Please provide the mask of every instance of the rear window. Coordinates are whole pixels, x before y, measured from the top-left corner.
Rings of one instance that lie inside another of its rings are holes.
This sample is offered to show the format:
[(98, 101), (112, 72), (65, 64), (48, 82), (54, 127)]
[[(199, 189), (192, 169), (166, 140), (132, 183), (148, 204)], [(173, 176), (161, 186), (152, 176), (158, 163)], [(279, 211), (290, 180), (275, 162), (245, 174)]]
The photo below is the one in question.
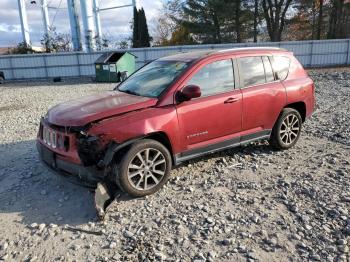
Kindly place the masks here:
[(273, 59), (273, 68), (275, 72), (277, 79), (281, 80), (285, 80), (287, 77), (289, 72), (290, 62), (290, 58), (283, 56), (274, 56)]
[(244, 87), (246, 87), (254, 85), (261, 84), (265, 83), (265, 71), (262, 59), (259, 55), (259, 57), (244, 57), (239, 59), (240, 61), (241, 66), (242, 70), (243, 82)]

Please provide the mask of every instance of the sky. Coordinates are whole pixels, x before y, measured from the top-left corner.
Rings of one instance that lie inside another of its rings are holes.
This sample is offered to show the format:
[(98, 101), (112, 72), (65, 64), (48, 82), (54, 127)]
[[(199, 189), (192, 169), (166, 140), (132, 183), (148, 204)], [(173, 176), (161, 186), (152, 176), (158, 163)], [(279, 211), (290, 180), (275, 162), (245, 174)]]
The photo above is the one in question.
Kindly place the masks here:
[[(16, 46), (18, 43), (23, 41), (21, 31), (20, 21), (18, 9), (18, 0), (0, 0), (1, 4), (0, 15), (0, 47)], [(126, 8), (116, 9), (101, 12), (102, 34), (107, 38), (115, 42), (129, 38), (131, 33), (132, 8)], [(30, 4), (31, 0), (25, 0), (30, 31), (30, 35), (31, 41), (34, 46), (40, 46), (40, 40), (43, 36), (44, 32), (40, 7), (40, 0), (36, 0), (36, 5)], [(50, 24), (55, 27), (57, 32), (62, 33), (70, 33), (69, 20), (67, 10), (67, 0), (47, 0), (50, 7), (60, 7), (64, 9), (49, 9), (49, 14)], [(151, 34), (154, 22), (155, 22), (162, 6), (164, 0), (137, 0), (137, 7), (144, 7), (147, 18)], [(118, 5), (123, 5), (131, 3), (131, 0), (100, 0), (100, 8), (103, 8)]]

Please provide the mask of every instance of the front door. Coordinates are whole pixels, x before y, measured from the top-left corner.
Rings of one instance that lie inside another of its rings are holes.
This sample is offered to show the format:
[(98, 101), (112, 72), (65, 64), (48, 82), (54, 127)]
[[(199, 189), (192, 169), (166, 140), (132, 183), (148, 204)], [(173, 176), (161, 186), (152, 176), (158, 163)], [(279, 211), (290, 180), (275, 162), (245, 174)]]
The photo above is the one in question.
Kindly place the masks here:
[(194, 72), (185, 85), (198, 85), (201, 89), (201, 97), (180, 103), (176, 107), (179, 121), (180, 133), (180, 140), (187, 146), (183, 149), (188, 152), (200, 148), (210, 148), (221, 142), (232, 139), (232, 135), (241, 131), (241, 123), (242, 95), (240, 89), (235, 89), (234, 78), (233, 63), (231, 59), (214, 61), (199, 68)]

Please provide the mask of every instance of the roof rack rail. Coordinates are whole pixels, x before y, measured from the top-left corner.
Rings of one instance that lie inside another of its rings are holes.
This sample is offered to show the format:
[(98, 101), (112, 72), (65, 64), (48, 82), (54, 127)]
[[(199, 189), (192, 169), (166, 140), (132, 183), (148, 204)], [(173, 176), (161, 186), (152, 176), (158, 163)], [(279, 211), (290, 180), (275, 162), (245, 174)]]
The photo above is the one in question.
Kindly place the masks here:
[(247, 50), (275, 50), (284, 51), (288, 51), (287, 49), (276, 47), (236, 47), (238, 48), (223, 49), (216, 52), (222, 53), (221, 52), (235, 51), (238, 50), (236, 51)]

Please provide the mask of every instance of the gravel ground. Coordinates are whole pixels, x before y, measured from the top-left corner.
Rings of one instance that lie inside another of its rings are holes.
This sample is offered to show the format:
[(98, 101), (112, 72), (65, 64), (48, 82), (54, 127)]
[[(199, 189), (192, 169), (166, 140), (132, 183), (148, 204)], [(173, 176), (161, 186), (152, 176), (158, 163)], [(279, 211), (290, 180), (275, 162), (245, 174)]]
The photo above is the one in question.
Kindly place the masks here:
[(49, 107), (72, 98), (111, 89), (114, 85), (85, 82), (73, 82), (58, 84), (38, 82), (7, 84), (0, 87), (0, 260), (15, 261), (230, 261), (349, 261), (350, 231), (350, 69), (345, 69), (311, 71), (310, 75), (315, 80), (318, 108), (313, 117), (306, 122), (301, 139), (295, 147), (287, 151), (272, 151), (266, 141), (208, 156), (199, 160), (190, 162), (172, 172), (173, 177), (162, 191), (145, 198), (130, 198), (122, 194), (111, 207), (103, 224), (97, 221), (93, 203), (93, 194), (86, 189), (69, 183), (63, 178), (56, 176), (39, 162), (35, 146), (35, 138), (40, 117)]

